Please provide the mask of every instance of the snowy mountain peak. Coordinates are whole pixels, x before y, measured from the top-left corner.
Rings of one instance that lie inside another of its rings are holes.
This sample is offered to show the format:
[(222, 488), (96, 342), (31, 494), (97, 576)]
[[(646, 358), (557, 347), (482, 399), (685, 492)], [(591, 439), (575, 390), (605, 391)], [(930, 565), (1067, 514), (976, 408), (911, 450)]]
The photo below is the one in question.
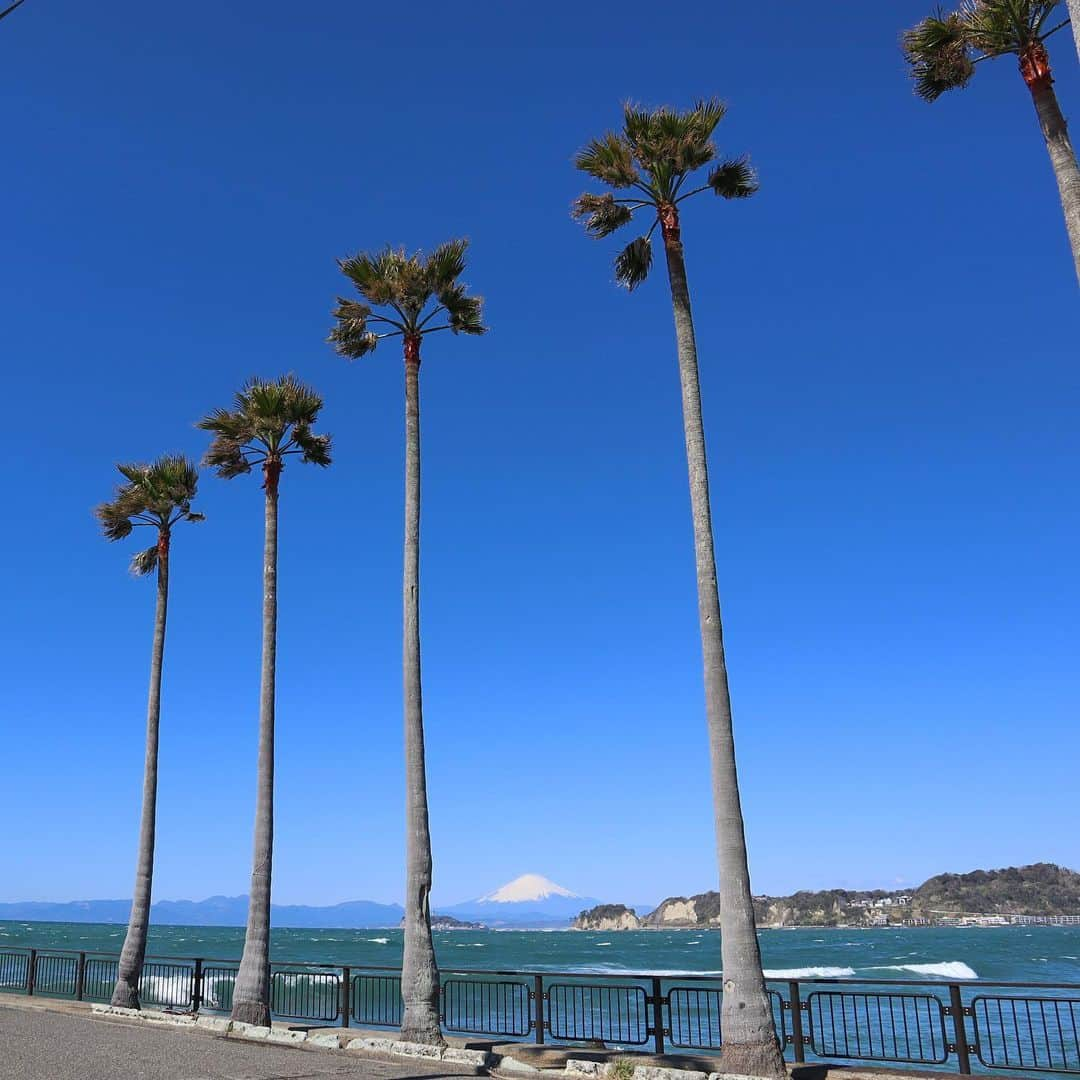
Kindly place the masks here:
[(543, 900), (553, 896), (574, 899), (582, 899), (578, 895), (540, 875), (530, 873), (522, 875), (491, 893), (480, 898), (479, 903), (517, 903)]

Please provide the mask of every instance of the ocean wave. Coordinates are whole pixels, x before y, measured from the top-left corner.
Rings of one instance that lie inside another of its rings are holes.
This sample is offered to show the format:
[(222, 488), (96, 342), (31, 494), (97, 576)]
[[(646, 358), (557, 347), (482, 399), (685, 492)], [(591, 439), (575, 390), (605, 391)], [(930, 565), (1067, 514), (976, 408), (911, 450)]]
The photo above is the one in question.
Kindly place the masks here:
[(386, 937), (374, 937), (376, 938), (364, 939), (371, 943), (383, 944), (387, 944), (390, 940)]
[(813, 966), (809, 967), (786, 969), (766, 969), (763, 973), (766, 979), (799, 979), (822, 978), (837, 978), (853, 976), (856, 970), (850, 967)]
[(598, 942), (594, 943), (595, 947), (600, 947), (611, 946), (613, 942), (607, 941), (602, 942)]
[(886, 965), (866, 970), (880, 970), (903, 971), (926, 976), (953, 979), (979, 979), (978, 974), (966, 963), (959, 961), (947, 961), (938, 963)]

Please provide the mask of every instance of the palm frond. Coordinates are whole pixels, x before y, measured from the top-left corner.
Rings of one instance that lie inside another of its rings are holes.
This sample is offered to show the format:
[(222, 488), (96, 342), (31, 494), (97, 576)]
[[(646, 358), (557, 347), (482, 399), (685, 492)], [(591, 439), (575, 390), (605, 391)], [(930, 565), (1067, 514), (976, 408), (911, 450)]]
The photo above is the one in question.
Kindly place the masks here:
[(632, 211), (628, 206), (617, 203), (613, 194), (607, 193), (600, 195), (585, 193), (578, 197), (572, 205), (572, 216), (579, 220), (584, 220), (586, 231), (596, 238), (606, 237), (632, 220)]
[(635, 239), (616, 257), (614, 265), (616, 279), (618, 283), (625, 286), (632, 292), (648, 275), (652, 261), (652, 245), (648, 237), (643, 236)]
[(593, 140), (574, 157), (576, 168), (615, 188), (628, 188), (640, 180), (631, 148), (625, 139), (614, 133), (610, 132), (599, 138)]
[(446, 309), (450, 328), (455, 334), (460, 333), (479, 335), (487, 332), (487, 327), (482, 324), (482, 298), (468, 295), (464, 285), (457, 284), (442, 291), (438, 298), (441, 305)]
[(331, 465), (331, 436), (327, 434), (314, 434), (306, 424), (298, 424), (293, 431), (293, 437), (297, 446), (302, 452), (302, 461), (325, 467)]
[(431, 293), (436, 295), (452, 286), (465, 269), (465, 257), (469, 242), (465, 239), (453, 239), (438, 246), (426, 260), (425, 269)]
[(116, 468), (125, 481), (118, 485), (112, 500), (95, 507), (95, 514), (106, 538), (112, 542), (131, 535), (137, 519), (139, 524), (155, 524), (161, 529), (167, 528), (174, 515), (190, 516), (190, 504), (197, 494), (198, 467), (183, 455), (166, 454), (149, 464), (120, 463)]
[(759, 191), (759, 185), (755, 171), (746, 157), (724, 161), (711, 171), (707, 183), (717, 195), (726, 199), (738, 199), (750, 197)]
[(151, 573), (157, 568), (159, 560), (159, 553), (157, 544), (134, 555), (128, 568), (133, 576), (145, 576)]
[[(272, 380), (253, 378), (247, 381), (235, 395), (234, 410), (215, 409), (196, 425), (214, 436), (203, 460), (205, 465), (214, 469), (221, 478), (230, 478), (251, 472), (254, 464), (271, 459), (279, 460), (288, 447), (290, 436), (303, 452), (305, 461), (310, 460), (317, 464), (328, 464), (329, 436), (313, 435), (311, 429), (323, 406), (322, 396), (291, 373)], [(308, 458), (309, 448), (314, 455)]]
[(974, 61), (969, 27), (960, 13), (945, 15), (940, 12), (934, 16), (928, 17), (903, 35), (902, 46), (910, 68), (916, 94), (927, 101), (933, 101), (950, 90), (966, 87), (974, 72)]

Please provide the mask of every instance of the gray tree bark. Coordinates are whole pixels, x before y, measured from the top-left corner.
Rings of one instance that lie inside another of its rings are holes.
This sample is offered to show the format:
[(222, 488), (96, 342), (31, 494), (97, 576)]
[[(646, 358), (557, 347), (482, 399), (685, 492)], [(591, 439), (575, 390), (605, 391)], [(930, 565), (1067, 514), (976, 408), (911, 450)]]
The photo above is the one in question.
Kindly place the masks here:
[(768, 1077), (786, 1077), (763, 976), (752, 901), (743, 820), (738, 785), (732, 721), (715, 562), (706, 451), (700, 395), (697, 351), (677, 211), (671, 207), (662, 209), (661, 218), (674, 313), (696, 557), (700, 629), (703, 655), (706, 714), (710, 752), (719, 878), (723, 988), (721, 1014), (722, 1048), (721, 1072)]
[(1080, 0), (1067, 0), (1067, 7), (1070, 19), (1075, 43), (1077, 48), (1078, 56), (1080, 56)]
[(269, 949), (274, 812), (274, 744), (276, 656), (278, 516), (278, 483), (282, 465), (271, 460), (264, 465), (265, 515), (263, 625), (257, 789), (252, 871), (248, 916), (243, 952), (234, 988), (231, 1016), (233, 1020), (261, 1026), (271, 1026)]
[(156, 807), (161, 689), (163, 659), (167, 614), (169, 575), (169, 533), (162, 532), (158, 542), (157, 592), (148, 700), (146, 742), (141, 817), (137, 865), (129, 922), (118, 966), (118, 976), (111, 999), (112, 1006), (140, 1009), (139, 987), (145, 956), (149, 923), (156, 834)]
[(1048, 75), (1029, 85), (1058, 186), (1077, 277), (1080, 282), (1080, 170), (1070, 136), (1052, 84), (1052, 78)]
[(432, 886), (432, 860), (427, 793), (422, 704), (419, 618), (420, 438), (419, 403), (419, 339), (407, 340), (405, 365), (406, 383), (406, 463), (403, 598), (403, 680), (406, 783), (406, 874), (404, 944), (402, 974), (403, 1017), (401, 1031), (402, 1040), (443, 1046), (439, 1017), (439, 976), (430, 927), (430, 894)]

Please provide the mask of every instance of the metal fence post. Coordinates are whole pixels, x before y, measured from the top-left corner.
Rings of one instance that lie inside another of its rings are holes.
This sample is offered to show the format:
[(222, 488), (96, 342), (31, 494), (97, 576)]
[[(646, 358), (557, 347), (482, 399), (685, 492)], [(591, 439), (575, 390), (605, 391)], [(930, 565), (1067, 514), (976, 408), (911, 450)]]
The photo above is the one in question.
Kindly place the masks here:
[(203, 962), (201, 958), (194, 959), (194, 970), (192, 986), (191, 1012), (196, 1013), (201, 1009), (203, 997)]
[(545, 1013), (544, 1002), (543, 975), (535, 975), (533, 996), (534, 1000), (535, 1030), (535, 1042), (542, 1045), (545, 1041)]
[(351, 971), (350, 967), (346, 966), (342, 968), (343, 974), (343, 981), (340, 999), (340, 1009), (342, 1020), (342, 1027), (347, 1029), (350, 1025), (351, 997)]
[(81, 1001), (84, 997), (85, 987), (86, 957), (86, 952), (79, 952), (76, 977), (75, 1000)]
[(665, 1053), (663, 1018), (663, 1003), (661, 981), (657, 976), (651, 979), (652, 987), (652, 1001), (655, 1051), (658, 1056)]
[(792, 1019), (792, 1038), (794, 1050), (794, 1059), (796, 1063), (805, 1063), (805, 1048), (802, 1015), (802, 1005), (799, 984), (795, 979), (789, 982), (789, 1003)]
[(955, 1039), (955, 1047), (958, 1058), (959, 1073), (964, 1074), (971, 1074), (971, 1069), (964, 1011), (960, 986), (953, 982), (949, 985), (950, 1001), (950, 1011), (952, 1015)]
[(26, 991), (28, 996), (33, 996), (36, 982), (37, 949), (31, 948), (29, 957), (27, 975), (27, 984)]

